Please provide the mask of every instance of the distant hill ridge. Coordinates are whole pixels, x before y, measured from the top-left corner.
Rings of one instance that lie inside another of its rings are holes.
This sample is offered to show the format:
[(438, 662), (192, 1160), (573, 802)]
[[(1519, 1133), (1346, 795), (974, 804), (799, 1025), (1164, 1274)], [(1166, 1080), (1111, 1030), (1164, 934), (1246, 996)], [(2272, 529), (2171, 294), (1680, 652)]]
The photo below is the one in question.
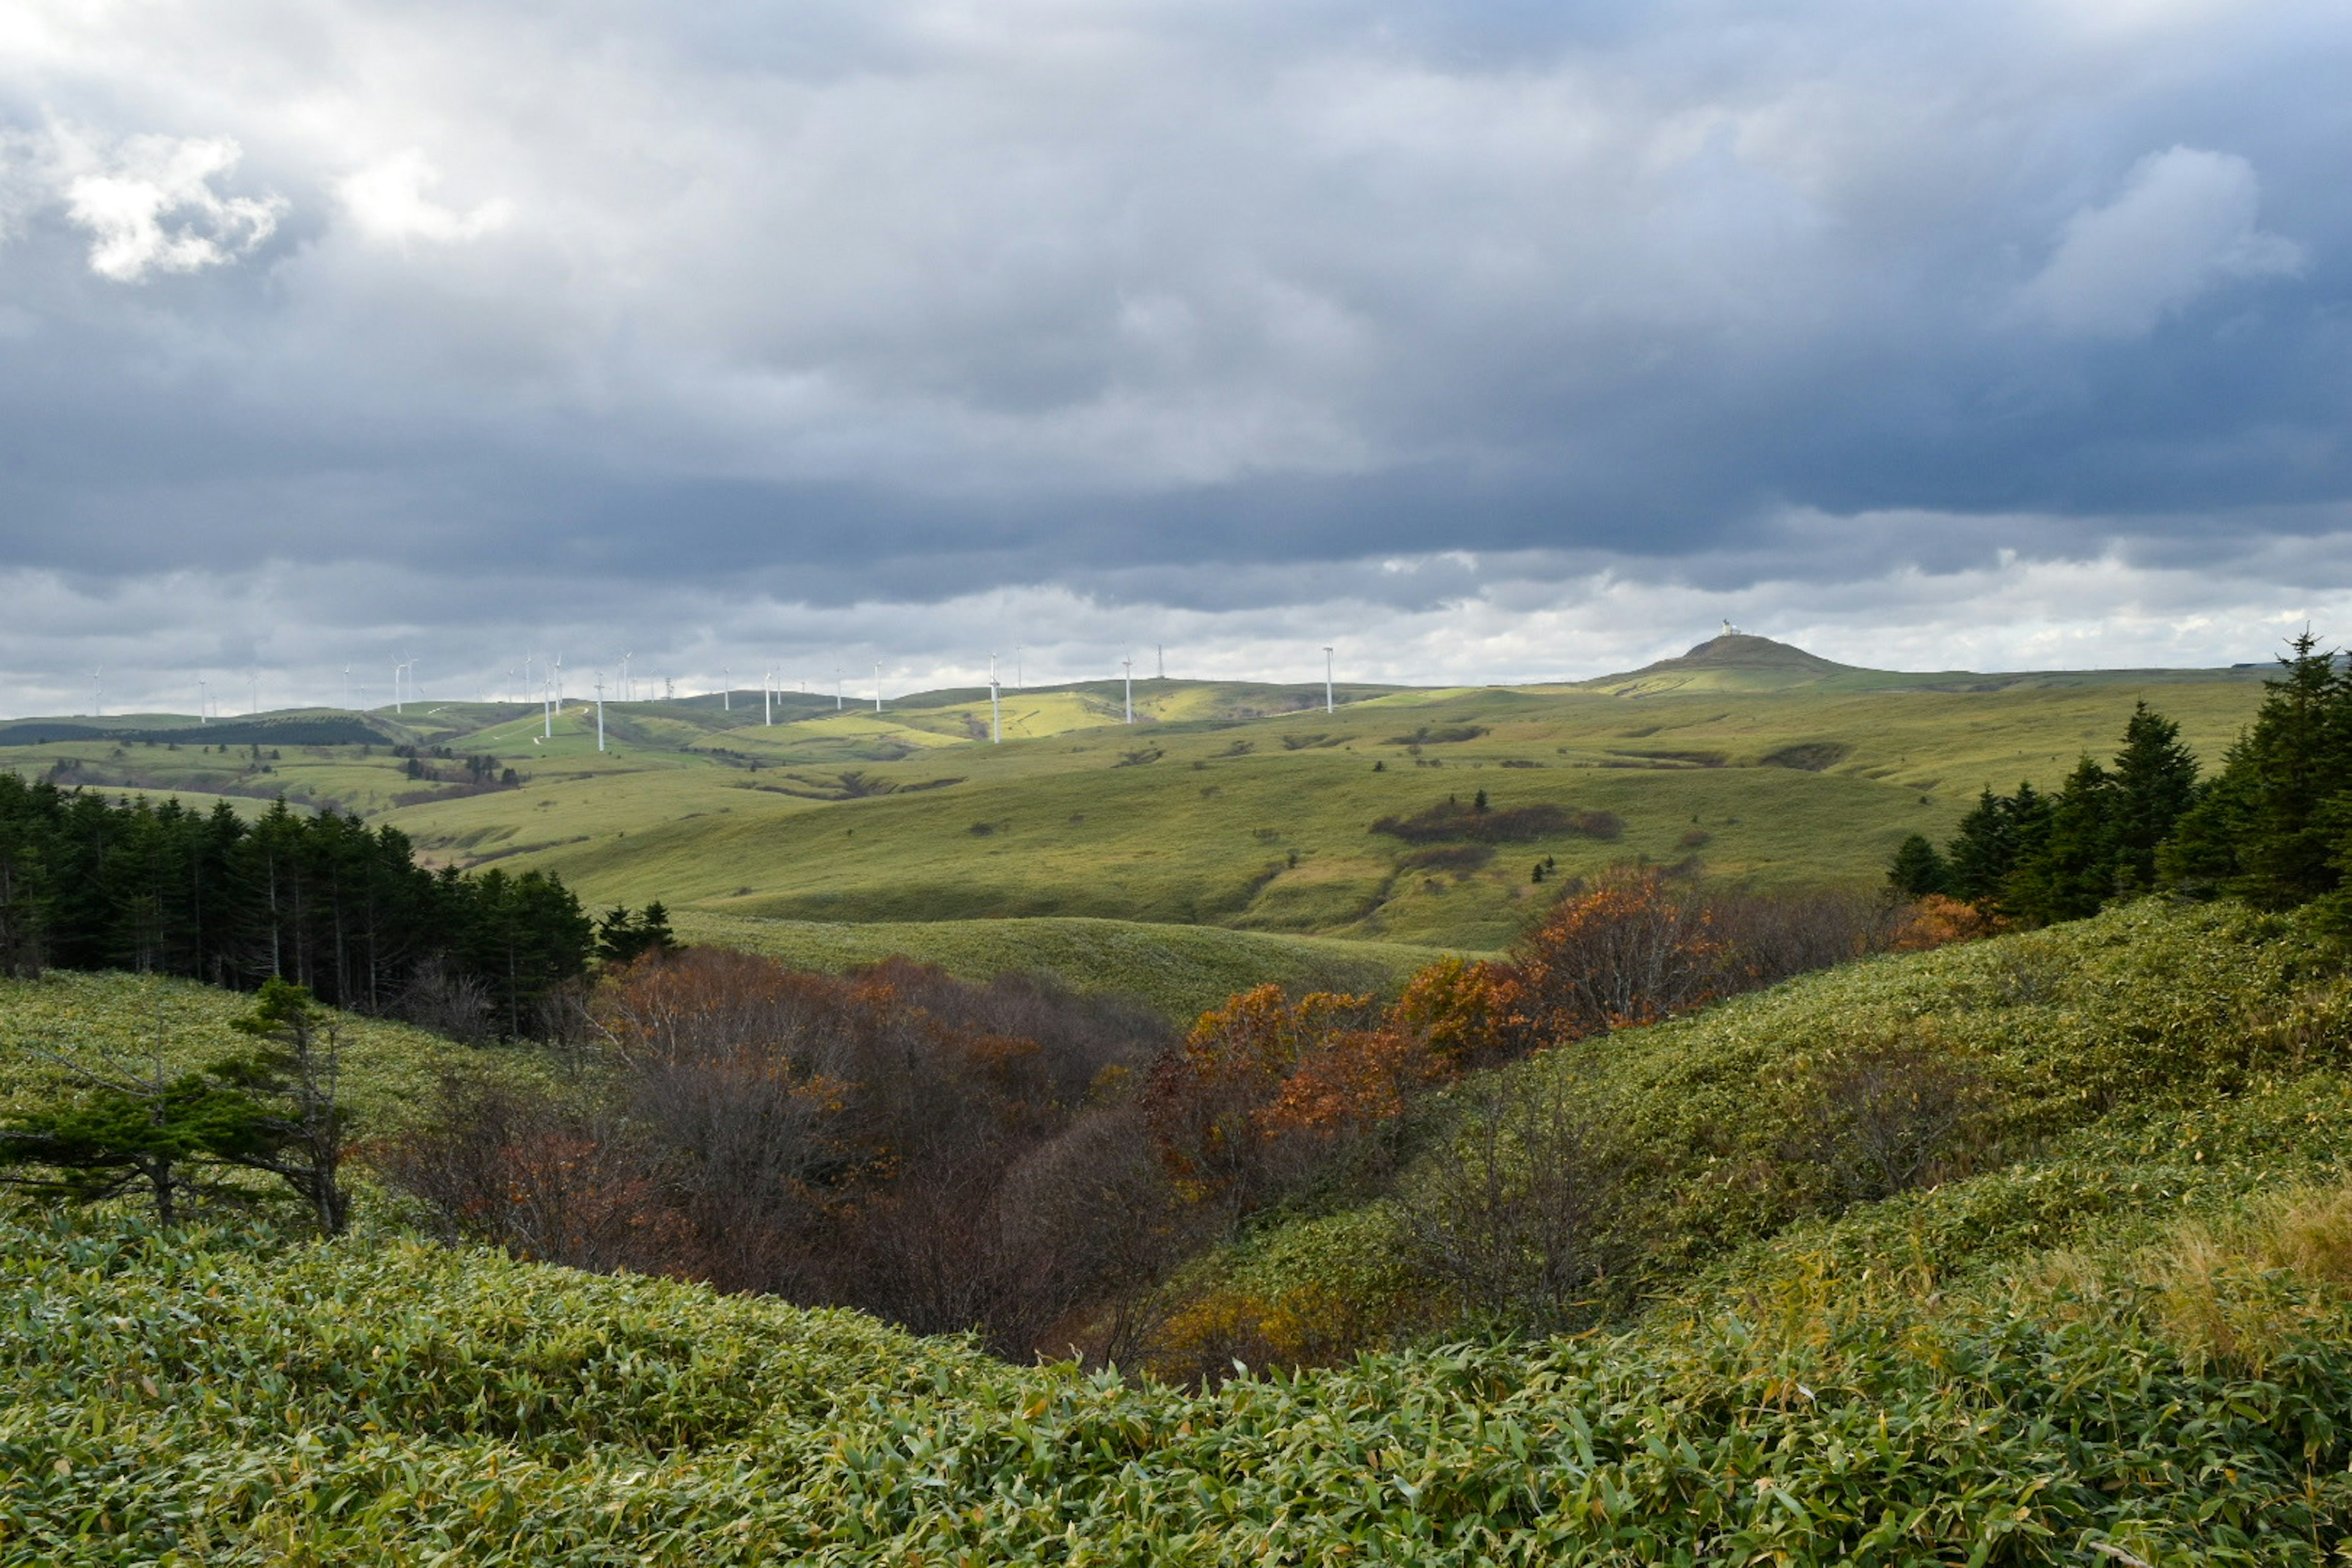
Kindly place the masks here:
[(2272, 671), (2273, 664), (2238, 665), (2227, 670), (2189, 668), (2055, 670), (1986, 673), (1963, 670), (1899, 671), (1839, 663), (1784, 642), (1728, 628), (1676, 657), (1661, 659), (1636, 669), (1575, 683), (1577, 689), (1623, 696), (1646, 696), (1675, 691), (1771, 692), (1802, 688), (1837, 691), (1990, 691), (2022, 686), (2059, 686), (2256, 677)]
[[(2016, 688), (2260, 679), (2275, 670), (2275, 660), (2212, 668), (2067, 669), (1987, 673), (1965, 670), (1905, 671), (1844, 664), (1772, 638), (1728, 628), (1678, 655), (1632, 670), (1576, 681), (1535, 684), (1536, 689), (1640, 696), (1674, 691), (1992, 691)], [(316, 745), (425, 742), (525, 719), (537, 725), (537, 702), (447, 700), (397, 715), (384, 710), (293, 709), (205, 721), (182, 714), (0, 718), (0, 748), (80, 740)], [(869, 710), (867, 697), (837, 708), (821, 693), (777, 692), (765, 702), (758, 689), (606, 704), (615, 728), (641, 720), (678, 723), (673, 744), (702, 732), (752, 731), (771, 714), (779, 725), (814, 721), (882, 721), (957, 709), (971, 710), (965, 726), (940, 731), (958, 741), (984, 738), (989, 689), (951, 687), (891, 695), (884, 710)], [(1137, 716), (1152, 723), (1224, 722), (1310, 712), (1325, 705), (1324, 684), (1154, 679), (1134, 682)], [(1119, 680), (1108, 679), (1004, 689), (1009, 738), (1013, 711), (1046, 700), (1076, 704), (1090, 710), (1078, 728), (1116, 721), (1129, 692)], [(1342, 681), (1334, 692), (1340, 708), (1381, 698), (1509, 688), (1430, 686)], [(567, 699), (565, 712), (587, 712), (587, 699)]]

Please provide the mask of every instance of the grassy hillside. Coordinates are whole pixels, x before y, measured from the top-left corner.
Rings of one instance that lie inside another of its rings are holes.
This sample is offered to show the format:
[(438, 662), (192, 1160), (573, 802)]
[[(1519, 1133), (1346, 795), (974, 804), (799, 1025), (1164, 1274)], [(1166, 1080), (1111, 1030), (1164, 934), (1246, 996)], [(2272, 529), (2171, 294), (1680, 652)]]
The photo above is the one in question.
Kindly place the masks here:
[[(1357, 1207), (1311, 1200), (1196, 1271), (1194, 1318), (1210, 1337), (1264, 1323), (1277, 1353), (1338, 1355), (1394, 1336), (1454, 1332), (1482, 1310), (1439, 1262), (1417, 1263), (1412, 1216), (1491, 1176), (1504, 1194), (1526, 1190), (1525, 1141), (1549, 1130), (1511, 1116), (1518, 1107), (1574, 1107), (1573, 1157), (1590, 1171), (1621, 1173), (1621, 1191), (1587, 1191), (1583, 1249), (1610, 1265), (1587, 1295), (1598, 1313), (1672, 1300), (1696, 1312), (1769, 1280), (1825, 1268), (1841, 1279), (1907, 1275), (1937, 1287), (1990, 1279), (2053, 1248), (2124, 1249), (2158, 1240), (2184, 1215), (2218, 1214), (2254, 1194), (2342, 1180), (2352, 1168), (2352, 982), (2288, 921), (2229, 908), (2178, 909), (2150, 900), (2065, 926), (1916, 955), (1877, 959), (1798, 979), (1675, 1022), (1570, 1045), (1462, 1084), (1431, 1107), (1391, 1194)], [(1500, 1116), (1507, 1129), (1499, 1155), (1486, 1161), (1483, 1133)], [(1891, 1150), (1916, 1164), (1906, 1173), (1871, 1166)], [(1311, 1325), (1313, 1342), (1280, 1343), (1285, 1325)], [(1344, 1324), (1312, 1303), (1349, 1302)], [(1489, 1193), (1490, 1220), (1510, 1205)]]
[(1399, 944), (1087, 919), (990, 920), (873, 924), (781, 921), (689, 911), (674, 921), (681, 940), (768, 954), (802, 969), (835, 973), (897, 954), (940, 965), (961, 979), (985, 980), (1010, 970), (1046, 971), (1077, 992), (1139, 997), (1172, 1020), (1186, 1023), (1239, 991), (1271, 981), (1295, 992), (1326, 990), (1391, 995), (1412, 973), (1442, 957), (1444, 950)]
[[(2137, 696), (2181, 721), (2184, 739), (2212, 762), (2254, 710), (2260, 672), (2112, 672), (2014, 678), (1913, 677), (1850, 669), (1759, 638), (1731, 638), (1732, 646), (1578, 689), (1343, 689), (1337, 714), (1319, 711), (1320, 688), (1152, 680), (1137, 682), (1138, 724), (1124, 725), (1117, 682), (1005, 693), (1005, 743), (988, 744), (986, 693), (966, 689), (891, 699), (882, 712), (794, 692), (764, 713), (758, 692), (606, 706), (607, 752), (595, 750), (593, 712), (572, 702), (550, 728), (537, 705), (438, 703), (367, 719), (425, 757), (397, 757), (389, 745), (206, 746), (128, 736), (0, 746), (0, 765), (73, 782), (342, 806), (405, 830), (436, 863), (550, 868), (596, 903), (664, 901), (717, 915), (822, 922), (938, 922), (1012, 917), (1104, 919), (1480, 949), (1505, 943), (1541, 900), (1530, 874), (1538, 858), (1571, 873), (1629, 859), (1703, 860), (1711, 871), (1768, 886), (1875, 882), (1895, 846), (1912, 831), (1947, 834), (1983, 785), (2055, 784), (2083, 751), (2110, 752)], [(1371, 825), (1483, 791), (1501, 808), (1544, 805), (1616, 819), (1612, 834), (1560, 831), (1434, 856)], [(488, 755), (520, 776), (518, 788), (467, 788), (461, 759)]]
[[(120, 1076), (145, 1072), (159, 1055), (169, 1071), (187, 1070), (250, 1048), (252, 1041), (230, 1027), (230, 1020), (252, 1012), (253, 997), (194, 983), (154, 976), (51, 971), (37, 981), (0, 978), (0, 1112), (16, 1110), (72, 1085), (74, 1066)], [(536, 1073), (536, 1057), (518, 1047), (485, 1052), (395, 1022), (332, 1014), (343, 1042), (343, 1096), (363, 1127), (373, 1133), (395, 1128), (425, 1103), (445, 1073)]]
[[(1503, 1088), (1572, 1084), (1654, 1181), (1640, 1323), (1570, 1339), (1380, 1351), (1326, 1372), (1233, 1378), (1206, 1392), (990, 1362), (963, 1342), (915, 1340), (865, 1319), (640, 1279), (602, 1279), (420, 1244), (382, 1227), (331, 1245), (221, 1231), (158, 1237), (123, 1221), (0, 1226), (1, 1562), (1110, 1563), (2237, 1562), (2321, 1564), (2352, 1536), (2352, 990), (2288, 925), (2236, 912), (2138, 907), (2066, 929), (1859, 966), (1508, 1068)], [(1831, 1068), (1899, 1042), (1969, 1069), (1976, 1116), (1936, 1183), (1874, 1204), (1837, 1197), (1801, 1137)], [(1406, 1300), (1397, 1324), (1454, 1332), (1409, 1304), (1442, 1295), (1403, 1264), (1366, 1271), (1375, 1210), (1295, 1215), (1221, 1263), (1223, 1288), (1298, 1291), (1290, 1310), (1327, 1327), (1348, 1310)], [(1425, 1180), (1449, 1126), (1439, 1122), (1400, 1190)]]

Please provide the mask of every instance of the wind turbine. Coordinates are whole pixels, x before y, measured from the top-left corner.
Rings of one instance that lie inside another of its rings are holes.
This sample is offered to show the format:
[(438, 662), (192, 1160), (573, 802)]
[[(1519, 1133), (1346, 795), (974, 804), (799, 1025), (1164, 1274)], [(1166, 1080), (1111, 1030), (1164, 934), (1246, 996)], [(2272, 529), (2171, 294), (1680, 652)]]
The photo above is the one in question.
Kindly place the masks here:
[(875, 710), (878, 715), (883, 710), (881, 685), (882, 664), (877, 661), (875, 666)]
[(1327, 715), (1335, 712), (1335, 699), (1332, 674), (1332, 666), (1333, 647), (1327, 646), (1322, 648), (1327, 657)]
[(1001, 704), (998, 674), (998, 657), (992, 650), (990, 656), (990, 686), (992, 708), (992, 743), (1001, 743), (1002, 736)]
[(258, 671), (257, 667), (251, 672), (251, 713), (257, 715), (259, 711)]
[(621, 700), (633, 700), (633, 686), (631, 681), (630, 668), (633, 653), (625, 651), (620, 659), (620, 673)]
[(763, 672), (763, 726), (772, 727), (772, 702), (774, 672), (771, 669)]
[(1016, 667), (1015, 682), (1015, 689), (1025, 689), (1023, 670), (1024, 646), (1016, 643), (1015, 658)]
[(554, 657), (552, 667), (552, 686), (553, 700), (556, 711), (560, 714), (563, 699), (562, 694), (562, 663), (560, 651)]
[(834, 666), (836, 681), (836, 712), (843, 710), (845, 703), (842, 669), (836, 658)]
[(199, 719), (200, 726), (208, 723), (209, 706), (208, 683), (204, 677), (200, 676), (196, 679), (199, 689)]
[(553, 682), (551, 675), (542, 689), (543, 733), (545, 739), (551, 740), (554, 711)]
[(93, 701), (92, 717), (102, 716), (102, 667), (93, 670)]
[(597, 749), (600, 753), (605, 751), (604, 714), (604, 685), (601, 669), (596, 674), (595, 687), (597, 735)]
[(1134, 713), (1132, 700), (1132, 658), (1129, 658), (1122, 660), (1125, 676), (1126, 688), (1125, 707), (1125, 723), (1131, 725), (1134, 721)]
[(351, 678), (351, 667), (347, 664), (342, 667), (344, 706), (348, 711), (352, 706), (352, 696)]
[(1155, 650), (1158, 679), (1165, 681), (1164, 645), (1156, 644)]
[(722, 710), (731, 711), (731, 669), (722, 666)]

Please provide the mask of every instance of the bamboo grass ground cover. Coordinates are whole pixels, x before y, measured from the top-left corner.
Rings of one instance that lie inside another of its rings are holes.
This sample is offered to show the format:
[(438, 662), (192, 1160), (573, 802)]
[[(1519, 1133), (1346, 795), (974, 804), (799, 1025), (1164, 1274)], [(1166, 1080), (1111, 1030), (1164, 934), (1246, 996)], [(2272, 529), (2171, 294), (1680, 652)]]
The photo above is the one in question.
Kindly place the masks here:
[(466, 1563), (2067, 1562), (2107, 1542), (2146, 1563), (2325, 1563), (2351, 1524), (2352, 1340), (2340, 1298), (2251, 1271), (2232, 1287), (2292, 1321), (2253, 1357), (2187, 1348), (2134, 1298), (2045, 1291), (2039, 1301), (1920, 1303), (1880, 1292), (1784, 1296), (1666, 1335), (1431, 1350), (1288, 1378), (1238, 1377), (1206, 1394), (991, 1362), (961, 1342), (916, 1340), (846, 1312), (811, 1312), (657, 1280), (594, 1278), (378, 1235), (323, 1245), (205, 1232), (169, 1237), (104, 1222), (0, 1233), (11, 1266), (0, 1293), (0, 1563)]

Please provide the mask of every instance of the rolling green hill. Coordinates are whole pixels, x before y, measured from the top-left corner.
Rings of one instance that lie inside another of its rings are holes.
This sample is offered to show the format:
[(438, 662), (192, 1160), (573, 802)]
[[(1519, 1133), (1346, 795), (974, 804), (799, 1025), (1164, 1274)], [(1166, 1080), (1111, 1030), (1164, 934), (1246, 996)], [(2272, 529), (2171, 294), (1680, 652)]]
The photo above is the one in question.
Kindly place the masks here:
[[(2065, 1248), (2121, 1256), (2161, 1241), (2184, 1216), (2219, 1214), (2259, 1194), (2343, 1181), (2352, 1169), (2352, 984), (2340, 958), (2293, 919), (2148, 900), (2081, 921), (1920, 954), (1872, 959), (1796, 979), (1680, 1020), (1563, 1046), (1459, 1085), (1432, 1105), (1392, 1192), (1371, 1202), (1305, 1207), (1284, 1223), (1266, 1224), (1195, 1272), (1201, 1321), (1316, 1322), (1316, 1354), (1328, 1359), (1392, 1337), (1461, 1333), (1478, 1310), (1444, 1273), (1413, 1262), (1410, 1217), (1465, 1174), (1459, 1161), (1495, 1116), (1554, 1102), (1580, 1107), (1576, 1159), (1590, 1169), (1623, 1172), (1631, 1205), (1593, 1197), (1584, 1246), (1610, 1258), (1609, 1278), (1590, 1287), (1594, 1302), (1674, 1319), (1827, 1270), (1842, 1279), (1908, 1276), (1922, 1288), (1997, 1289), (2028, 1259)], [(1891, 1166), (1856, 1167), (1831, 1151), (1840, 1139), (1858, 1138)], [(1506, 1190), (1524, 1173), (1508, 1147), (1494, 1173)], [(1309, 1303), (1349, 1302), (1347, 1327)], [(1512, 1122), (1506, 1145), (1534, 1134)]]
[(982, 920), (873, 924), (780, 921), (688, 910), (674, 922), (681, 940), (768, 954), (802, 969), (835, 973), (898, 954), (940, 966), (960, 978), (980, 981), (1011, 970), (1043, 971), (1079, 992), (1136, 996), (1175, 1022), (1185, 1023), (1251, 986), (1275, 982), (1294, 992), (1327, 990), (1391, 996), (1412, 973), (1444, 955), (1440, 949), (1399, 944), (1082, 918)]
[[(794, 692), (765, 708), (758, 691), (605, 706), (606, 752), (596, 751), (593, 710), (572, 702), (551, 724), (539, 706), (442, 702), (366, 715), (383, 743), (277, 745), (155, 740), (172, 729), (57, 741), (23, 721), (0, 742), (0, 765), (80, 783), (336, 806), (402, 827), (433, 862), (551, 868), (597, 904), (658, 900), (714, 916), (861, 924), (1073, 917), (1486, 950), (1505, 943), (1547, 892), (1531, 879), (1539, 858), (1570, 874), (1627, 859), (1685, 863), (1765, 886), (1874, 883), (1905, 835), (1947, 833), (1984, 784), (2056, 784), (2083, 751), (2108, 752), (2138, 696), (2180, 721), (2185, 740), (2213, 762), (2260, 700), (2259, 670), (1916, 675), (1852, 668), (1763, 638), (1731, 635), (1643, 670), (1576, 686), (1485, 689), (1341, 688), (1338, 712), (1322, 712), (1320, 687), (1139, 680), (1136, 725), (1126, 725), (1117, 681), (1003, 693), (1005, 742), (991, 744), (986, 691), (951, 690), (890, 699), (882, 710)], [(1373, 823), (1485, 793), (1498, 809), (1546, 805), (1611, 831), (1549, 831), (1489, 847), (1413, 845), (1372, 830)], [(469, 755), (516, 772), (519, 786), (478, 788), (464, 781)]]

